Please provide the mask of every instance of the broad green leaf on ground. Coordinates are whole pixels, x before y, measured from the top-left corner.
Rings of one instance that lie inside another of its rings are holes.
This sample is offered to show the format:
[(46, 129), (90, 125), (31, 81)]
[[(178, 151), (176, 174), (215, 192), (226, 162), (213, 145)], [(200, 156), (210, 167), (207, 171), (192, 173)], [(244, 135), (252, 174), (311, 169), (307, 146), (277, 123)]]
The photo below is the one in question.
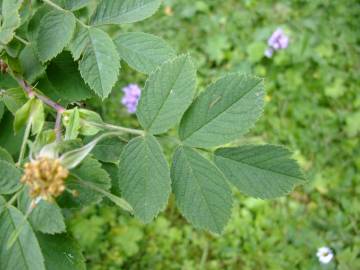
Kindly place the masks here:
[(12, 157), (8, 151), (5, 151), (7, 150), (1, 147), (0, 148), (0, 161), (3, 160), (1, 161), (5, 161), (9, 163), (14, 164), (13, 158)]
[(121, 155), (119, 169), (119, 187), (122, 192), (122, 196), (128, 201), (135, 211), (135, 216), (146, 223), (150, 222), (160, 211), (164, 209), (167, 203), (170, 192), (170, 174), (168, 166), (163, 153), (161, 147), (154, 137), (149, 134), (144, 137), (138, 137), (130, 141), (125, 147)]
[(143, 128), (147, 130), (152, 134), (159, 134), (165, 132), (179, 122), (183, 114), (191, 103), (193, 98), (196, 82), (196, 71), (189, 55), (182, 55), (164, 63), (153, 73), (149, 77), (142, 92), (137, 110), (137, 114), (139, 121)]
[(95, 156), (96, 159), (101, 161), (104, 162), (114, 163), (118, 163), (120, 158), (121, 153), (124, 149), (125, 143), (124, 141), (117, 137), (109, 137), (111, 138), (106, 138), (97, 143), (91, 153)]
[(20, 20), (19, 10), (21, 6), (22, 2), (22, 0), (2, 0), (0, 3), (1, 7), (0, 34), (0, 46), (5, 45), (10, 42), (13, 38), (15, 30), (20, 26), (21, 18)]
[(94, 28), (90, 28), (85, 31), (87, 31), (85, 39), (80, 42), (82, 49), (75, 48), (76, 54), (77, 55), (79, 50), (84, 52), (81, 61), (80, 59), (79, 67), (81, 75), (84, 80), (97, 95), (104, 99), (110, 94), (112, 88), (116, 82), (118, 77), (120, 66), (120, 59), (114, 43), (108, 34), (100, 29)]
[[(24, 216), (19, 210), (11, 206), (9, 208), (5, 208), (0, 215), (0, 241), (1, 245), (0, 250), (0, 269), (5, 270), (45, 270), (44, 259), (39, 244), (31, 227), (27, 221), (24, 221)], [(7, 244), (9, 239), (20, 226), (22, 226), (19, 236), (14, 243), (11, 248), (7, 249)]]
[(93, 93), (89, 87), (85, 84), (79, 72), (77, 63), (75, 63), (71, 56), (69, 52), (64, 52), (59, 55), (52, 61), (48, 67), (47, 71), (47, 75), (49, 80), (59, 93), (63, 99), (71, 101), (80, 101), (91, 97)]
[(4, 160), (0, 160), (0, 194), (10, 194), (14, 192), (20, 188), (20, 184), (21, 172), (15, 165), (9, 162)]
[(179, 147), (175, 152), (171, 171), (172, 189), (175, 195), (176, 203), (182, 213), (195, 227), (205, 229), (218, 234), (222, 232), (230, 217), (232, 205), (232, 196), (230, 188), (223, 174), (213, 164), (198, 153), (197, 151), (185, 146), (186, 147)]
[(11, 113), (15, 115), (16, 111), (20, 109), (27, 101), (28, 100), (22, 88), (10, 88), (5, 91), (0, 99), (1, 100), (2, 100), (7, 108)]
[(127, 33), (123, 33), (117, 36), (114, 41), (118, 52), (121, 58), (125, 60), (131, 67), (141, 72), (148, 74), (155, 70), (159, 65), (171, 58), (175, 57), (176, 53), (164, 40), (159, 37), (150, 34), (139, 32), (129, 32)]
[(179, 134), (181, 139), (186, 145), (196, 147), (212, 147), (228, 143), (238, 138), (249, 130), (260, 116), (263, 110), (264, 100), (263, 102), (264, 94), (263, 79), (246, 75), (234, 74), (230, 74), (220, 79), (211, 85), (197, 98), (184, 115), (180, 127)]
[(85, 260), (82, 254), (81, 249), (74, 239), (69, 236), (65, 234), (55, 235), (49, 235), (37, 233), (37, 237), (41, 248), (42, 249), (46, 267), (47, 270), (86, 270)]
[(99, 203), (104, 195), (94, 190), (91, 186), (95, 186), (100, 189), (107, 191), (111, 188), (111, 180), (107, 172), (102, 168), (100, 163), (96, 160), (92, 158), (87, 157), (80, 165), (71, 171), (71, 175), (67, 181), (66, 180), (66, 185), (69, 190), (75, 190), (78, 192), (78, 196), (73, 196), (70, 192), (65, 192), (60, 198), (59, 202), (60, 206), (68, 208), (76, 208), (91, 204)]
[(269, 145), (246, 145), (234, 148), (224, 148), (218, 149), (215, 153), (215, 163), (223, 172), (228, 179), (242, 192), (251, 196), (264, 199), (273, 198), (285, 195), (291, 191), (297, 185), (303, 183), (305, 179), (296, 161), (291, 158), (291, 152), (281, 146)]
[(70, 41), (73, 35), (75, 29), (76, 23), (75, 16), (70, 12), (65, 11), (53, 10), (45, 15), (41, 20), (36, 41), (37, 52), (41, 61), (44, 62), (50, 60), (60, 53), (64, 48)]
[(159, 7), (161, 3), (161, 0), (125, 0), (119, 1), (105, 0), (101, 0), (93, 14), (91, 20), (92, 25), (119, 24), (132, 23), (143, 20), (153, 15)]
[[(43, 200), (41, 200), (36, 206), (32, 212), (28, 219), (29, 222), (32, 226), (34, 230), (49, 234), (52, 234), (65, 232), (66, 228), (63, 215), (59, 207), (55, 202), (51, 203)], [(25, 214), (28, 210), (30, 206), (32, 201), (28, 194), (29, 194), (28, 187), (22, 191), (18, 201), (18, 208)]]
[(27, 82), (31, 84), (45, 72), (46, 67), (42, 65), (42, 64), (39, 60), (37, 55), (36, 55), (33, 47), (31, 46), (26, 46), (21, 52), (19, 56), (19, 60), (23, 74), (24, 78)]

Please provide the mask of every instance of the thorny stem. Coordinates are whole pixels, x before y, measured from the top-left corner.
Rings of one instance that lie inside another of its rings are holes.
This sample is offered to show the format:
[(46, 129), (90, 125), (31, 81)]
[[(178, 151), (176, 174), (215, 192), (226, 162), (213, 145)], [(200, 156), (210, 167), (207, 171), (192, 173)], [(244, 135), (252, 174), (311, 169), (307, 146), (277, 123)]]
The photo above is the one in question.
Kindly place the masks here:
[(55, 130), (57, 141), (61, 140), (61, 118), (62, 114), (66, 109), (59, 104), (55, 102), (49, 98), (40, 94), (33, 90), (32, 86), (31, 86), (23, 79), (17, 76), (10, 70), (9, 69), (9, 74), (15, 79), (24, 91), (28, 94), (29, 98), (35, 97), (42, 101), (45, 104), (49, 106), (54, 109), (57, 113), (55, 126), (54, 130)]
[[(56, 4), (49, 0), (43, 0), (43, 2), (56, 9), (64, 12), (69, 12)], [(75, 17), (76, 21), (84, 27), (87, 28), (89, 28), (89, 26), (84, 23), (79, 19)]]

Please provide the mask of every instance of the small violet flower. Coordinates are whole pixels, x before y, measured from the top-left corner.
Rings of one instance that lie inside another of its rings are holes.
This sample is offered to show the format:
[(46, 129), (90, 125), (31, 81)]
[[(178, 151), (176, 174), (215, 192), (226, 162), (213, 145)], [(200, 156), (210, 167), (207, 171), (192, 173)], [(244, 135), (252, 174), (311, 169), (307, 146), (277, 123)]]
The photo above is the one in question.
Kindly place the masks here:
[(318, 258), (320, 263), (325, 264), (327, 264), (331, 262), (334, 256), (334, 254), (332, 250), (328, 247), (320, 247), (317, 251), (316, 255)]
[(129, 113), (135, 113), (137, 108), (138, 102), (141, 94), (141, 90), (137, 84), (129, 84), (129, 85), (123, 88), (122, 91), (124, 92), (124, 96), (122, 98), (121, 103), (126, 106), (127, 109)]
[(264, 55), (269, 58), (271, 58), (274, 52), (282, 49), (286, 49), (288, 47), (289, 43), (289, 38), (280, 27), (273, 32), (271, 36), (268, 40), (268, 45), (269, 47), (265, 50)]

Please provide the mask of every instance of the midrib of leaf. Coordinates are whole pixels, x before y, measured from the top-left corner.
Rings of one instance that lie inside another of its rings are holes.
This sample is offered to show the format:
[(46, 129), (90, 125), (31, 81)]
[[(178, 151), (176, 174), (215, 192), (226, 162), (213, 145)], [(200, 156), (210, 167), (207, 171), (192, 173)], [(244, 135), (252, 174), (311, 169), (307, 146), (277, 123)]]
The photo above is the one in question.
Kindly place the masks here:
[[(161, 104), (161, 105), (159, 109), (156, 113), (149, 126), (149, 130), (150, 129), (155, 120), (158, 116), (163, 107), (171, 93), (173, 89), (173, 88), (178, 80), (179, 75), (183, 70), (186, 60), (187, 62), (187, 58), (186, 56), (185, 61), (180, 70), (177, 74), (177, 79), (173, 82), (171, 87), (167, 94), (165, 99), (164, 100)], [(160, 71), (160, 66), (154, 73), (155, 74), (159, 69)]]
[[(206, 203), (207, 204), (205, 204), (213, 220), (218, 231), (221, 232), (221, 228), (219, 228), (215, 218), (213, 212), (210, 210), (208, 201), (205, 196), (202, 189), (200, 184), (192, 167), (190, 162), (189, 161), (184, 149), (183, 148), (185, 156), (185, 157), (187, 164), (190, 169), (191, 173), (194, 177), (197, 180), (195, 181), (200, 191), (202, 197)], [(188, 182), (186, 184), (186, 189), (187, 191), (187, 186)]]
[[(256, 87), (262, 82), (261, 80), (258, 82), (246, 92), (235, 101), (228, 106), (223, 110), (221, 111), (212, 118), (208, 120), (204, 124), (193, 131), (188, 135), (189, 136), (184, 137), (184, 141), (185, 140), (190, 137), (196, 132), (201, 129), (207, 126), (211, 122), (215, 119), (217, 118), (230, 108), (240, 100), (244, 97)], [(210, 109), (208, 106), (208, 110)], [(241, 83), (243, 80), (242, 78)]]
[[(280, 175), (281, 175), (296, 179), (298, 180), (299, 179), (305, 180), (304, 178), (300, 177), (296, 177), (285, 173), (281, 173), (276, 171), (269, 168), (265, 168), (258, 166), (254, 165), (256, 164), (251, 164), (241, 161), (236, 160), (222, 156), (218, 156), (224, 159), (230, 160), (231, 161), (235, 163), (239, 163), (249, 167), (255, 168), (264, 171), (269, 171), (275, 174)], [(271, 159), (273, 158), (269, 158), (269, 159), (262, 161), (263, 162)], [(287, 155), (282, 155), (285, 156)]]
[(95, 49), (92, 36), (90, 30), (90, 28), (88, 31), (90, 39), (90, 41), (92, 49), (94, 52), (96, 60), (96, 66), (99, 76), (99, 77), (101, 84), (102, 91), (104, 91), (103, 79), (101, 73), (100, 69), (99, 68), (98, 61), (98, 57), (97, 50), (95, 50)]

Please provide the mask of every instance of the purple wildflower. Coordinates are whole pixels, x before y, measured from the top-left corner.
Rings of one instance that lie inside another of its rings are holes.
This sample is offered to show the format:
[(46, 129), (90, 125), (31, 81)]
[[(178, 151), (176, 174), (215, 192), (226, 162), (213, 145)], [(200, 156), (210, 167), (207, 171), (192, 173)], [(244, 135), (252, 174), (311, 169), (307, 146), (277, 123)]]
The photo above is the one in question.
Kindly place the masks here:
[(271, 37), (268, 39), (268, 43), (269, 47), (265, 50), (264, 55), (269, 58), (271, 58), (274, 52), (278, 50), (285, 49), (288, 47), (289, 43), (289, 38), (280, 27), (277, 30), (272, 33)]
[(137, 84), (129, 84), (129, 85), (123, 88), (122, 91), (124, 92), (124, 96), (122, 98), (121, 103), (126, 106), (129, 113), (135, 113), (137, 108), (138, 102), (141, 94), (141, 90)]

